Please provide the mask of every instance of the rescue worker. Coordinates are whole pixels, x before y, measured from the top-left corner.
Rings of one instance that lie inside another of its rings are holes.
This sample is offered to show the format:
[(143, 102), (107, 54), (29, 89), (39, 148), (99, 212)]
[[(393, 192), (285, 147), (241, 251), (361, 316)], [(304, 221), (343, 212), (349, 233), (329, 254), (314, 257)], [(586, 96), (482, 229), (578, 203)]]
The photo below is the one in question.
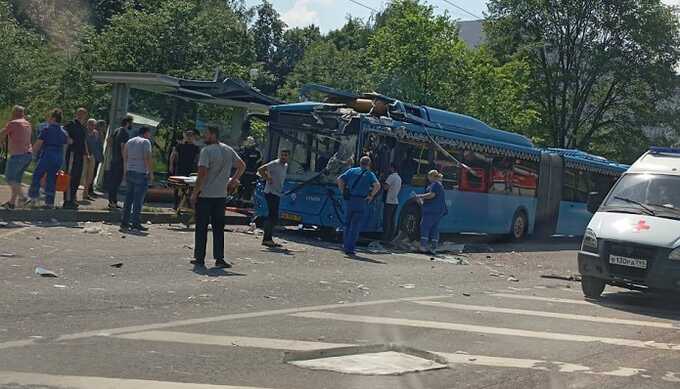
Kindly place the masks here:
[(356, 244), (368, 213), (368, 207), (376, 195), (380, 190), (381, 186), (375, 174), (369, 170), (371, 163), (371, 159), (365, 156), (360, 159), (360, 166), (349, 169), (339, 176), (336, 181), (339, 189), (342, 194), (345, 201), (345, 221), (343, 239), (343, 248), (346, 255), (351, 256), (355, 255)]
[[(428, 178), (429, 184), (424, 194), (415, 195), (422, 204), (422, 214), (420, 228), (420, 246), (419, 250), (424, 253), (435, 254), (439, 241), (439, 225), (442, 218), (448, 213), (445, 198), (445, 192), (442, 183), (443, 175), (436, 170), (431, 170), (428, 174)], [(428, 243), (431, 245), (428, 249)]]

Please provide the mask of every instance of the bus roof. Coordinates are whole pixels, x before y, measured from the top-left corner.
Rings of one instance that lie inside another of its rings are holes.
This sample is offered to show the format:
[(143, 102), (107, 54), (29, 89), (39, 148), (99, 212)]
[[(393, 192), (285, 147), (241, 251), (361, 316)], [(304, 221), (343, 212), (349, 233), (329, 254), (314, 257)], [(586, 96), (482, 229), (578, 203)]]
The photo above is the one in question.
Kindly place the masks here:
[(579, 150), (571, 149), (547, 148), (545, 151), (560, 154), (564, 159), (566, 167), (575, 168), (583, 170), (593, 171), (605, 173), (615, 173), (619, 174), (625, 172), (629, 167), (629, 165), (621, 164), (607, 159), (603, 157), (587, 153)]
[(526, 147), (534, 147), (533, 143), (526, 137), (522, 135), (493, 128), (478, 119), (465, 115), (425, 106), (421, 107), (427, 116), (426, 119), (435, 124), (441, 126), (443, 130), (458, 132), (468, 135), (500, 142)]

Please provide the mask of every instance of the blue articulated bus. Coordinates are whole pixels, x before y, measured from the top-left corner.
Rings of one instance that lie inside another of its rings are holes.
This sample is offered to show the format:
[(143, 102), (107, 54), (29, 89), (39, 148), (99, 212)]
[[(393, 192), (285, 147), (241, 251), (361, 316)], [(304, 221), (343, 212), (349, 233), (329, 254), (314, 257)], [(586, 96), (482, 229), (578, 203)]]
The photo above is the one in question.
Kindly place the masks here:
[[(503, 234), (519, 240), (530, 234), (550, 235), (582, 235), (592, 215), (587, 210), (586, 203), (589, 192), (606, 193), (628, 167), (576, 150), (536, 148), (525, 136), (492, 128), (475, 118), (430, 107), (407, 104), (376, 93), (357, 95), (320, 86), (306, 88), (326, 96), (323, 102), (305, 102), (272, 106), (269, 111), (267, 157), (274, 160), (279, 150), (286, 149), (291, 151), (288, 174), (280, 207), (280, 218), (289, 223), (335, 230), (342, 228), (344, 221), (344, 204), (335, 183), (336, 177), (355, 164), (363, 154), (372, 157), (372, 169), (380, 179), (385, 179), (391, 162), (396, 162), (403, 182), (397, 216), (398, 230), (416, 240), (419, 233), (420, 207), (412, 199), (413, 193), (422, 193), (426, 185), (426, 173), (433, 168), (444, 174), (444, 184), (449, 212), (440, 225), (443, 233), (466, 233)], [(383, 199), (380, 195), (372, 205), (364, 227), (365, 232), (382, 232)], [(259, 190), (256, 199), (256, 215), (266, 215), (266, 203)]]

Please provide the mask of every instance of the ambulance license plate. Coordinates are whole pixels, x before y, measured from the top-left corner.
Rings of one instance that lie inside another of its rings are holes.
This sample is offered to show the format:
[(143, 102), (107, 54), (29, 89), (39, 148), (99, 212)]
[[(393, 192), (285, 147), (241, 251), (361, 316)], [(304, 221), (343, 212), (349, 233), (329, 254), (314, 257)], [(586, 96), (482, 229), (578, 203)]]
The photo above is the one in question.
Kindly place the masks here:
[(302, 221), (302, 217), (298, 215), (293, 214), (284, 212), (280, 214), (280, 218), (284, 220), (298, 222)]
[(645, 269), (647, 268), (647, 260), (640, 259), (621, 256), (615, 255), (609, 255), (609, 263), (612, 264), (636, 268)]

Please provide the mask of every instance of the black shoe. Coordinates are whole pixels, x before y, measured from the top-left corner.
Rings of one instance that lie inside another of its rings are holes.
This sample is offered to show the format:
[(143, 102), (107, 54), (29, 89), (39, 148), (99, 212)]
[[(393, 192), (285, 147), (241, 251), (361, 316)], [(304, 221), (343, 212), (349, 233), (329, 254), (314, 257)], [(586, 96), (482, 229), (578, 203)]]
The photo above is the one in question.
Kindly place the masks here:
[(121, 231), (128, 231), (130, 229), (130, 225), (126, 223), (121, 223), (120, 228)]
[(132, 229), (144, 232), (148, 231), (148, 228), (140, 224), (134, 224), (133, 226), (132, 224)]
[(62, 207), (64, 209), (73, 210), (77, 210), (79, 206), (76, 202), (65, 202)]
[(231, 268), (232, 266), (231, 264), (222, 259), (218, 259), (215, 263), (215, 267), (220, 268)]
[(203, 260), (199, 260), (195, 259), (190, 261), (190, 264), (194, 264), (192, 265), (200, 267), (205, 267), (205, 262)]

